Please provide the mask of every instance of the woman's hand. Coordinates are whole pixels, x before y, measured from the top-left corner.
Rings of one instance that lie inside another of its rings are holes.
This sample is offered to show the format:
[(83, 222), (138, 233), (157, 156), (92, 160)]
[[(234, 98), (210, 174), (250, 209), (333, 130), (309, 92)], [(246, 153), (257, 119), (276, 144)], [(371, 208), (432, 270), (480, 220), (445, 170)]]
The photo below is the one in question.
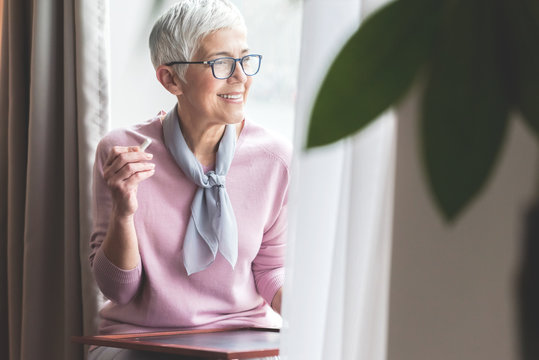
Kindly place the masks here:
[(140, 150), (138, 146), (127, 147), (119, 146), (114, 146), (110, 152), (103, 168), (104, 178), (108, 186), (111, 191), (113, 203), (113, 216), (123, 218), (132, 216), (136, 211), (138, 207), (137, 196), (137, 189), (140, 182), (152, 176), (155, 172), (155, 164), (148, 162), (153, 156)]
[(282, 294), (282, 288), (280, 288), (274, 296), (272, 300), (271, 306), (273, 309), (275, 311), (280, 314), (281, 312)]

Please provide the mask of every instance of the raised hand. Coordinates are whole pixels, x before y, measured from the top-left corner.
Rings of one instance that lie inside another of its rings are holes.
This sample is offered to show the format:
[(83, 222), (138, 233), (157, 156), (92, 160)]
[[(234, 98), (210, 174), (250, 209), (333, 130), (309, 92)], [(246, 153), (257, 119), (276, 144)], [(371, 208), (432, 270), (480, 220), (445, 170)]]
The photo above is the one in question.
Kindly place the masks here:
[(114, 146), (111, 150), (105, 163), (103, 169), (105, 180), (112, 193), (113, 205), (113, 215), (120, 217), (127, 217), (133, 215), (136, 211), (138, 207), (137, 196), (137, 190), (139, 183), (155, 174), (155, 164), (147, 161), (152, 159), (153, 155), (142, 151), (138, 146), (132, 146), (128, 147), (122, 146)]

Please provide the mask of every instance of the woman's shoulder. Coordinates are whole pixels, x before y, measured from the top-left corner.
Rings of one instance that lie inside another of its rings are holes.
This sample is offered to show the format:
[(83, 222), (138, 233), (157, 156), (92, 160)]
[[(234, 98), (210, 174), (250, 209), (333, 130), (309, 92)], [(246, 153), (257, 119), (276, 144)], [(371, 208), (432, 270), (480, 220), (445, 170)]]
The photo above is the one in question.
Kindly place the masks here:
[(293, 149), (290, 141), (282, 135), (274, 131), (264, 127), (254, 122), (247, 122), (245, 128), (245, 139), (241, 147), (254, 156), (262, 154), (267, 155), (278, 160), (288, 168), (291, 162)]

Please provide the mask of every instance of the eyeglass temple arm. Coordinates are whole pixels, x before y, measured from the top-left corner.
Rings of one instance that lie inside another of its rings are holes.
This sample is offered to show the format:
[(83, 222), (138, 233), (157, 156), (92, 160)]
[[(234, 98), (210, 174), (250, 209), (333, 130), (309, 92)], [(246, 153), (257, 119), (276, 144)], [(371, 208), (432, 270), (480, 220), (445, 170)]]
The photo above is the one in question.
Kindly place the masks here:
[(211, 64), (210, 61), (203, 61), (191, 62), (173, 61), (174, 62), (165, 63), (166, 66), (169, 66), (177, 64)]

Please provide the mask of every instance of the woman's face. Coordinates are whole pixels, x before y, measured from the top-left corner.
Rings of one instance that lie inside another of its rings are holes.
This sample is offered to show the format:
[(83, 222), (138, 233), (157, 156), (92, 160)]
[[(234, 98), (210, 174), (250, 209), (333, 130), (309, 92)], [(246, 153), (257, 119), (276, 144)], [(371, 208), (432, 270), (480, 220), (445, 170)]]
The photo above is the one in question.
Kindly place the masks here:
[[(216, 79), (212, 74), (211, 66), (195, 64), (189, 65), (185, 75), (187, 83), (182, 85), (182, 92), (180, 96), (180, 114), (186, 112), (190, 118), (198, 122), (203, 121), (208, 125), (219, 124), (233, 124), (241, 122), (244, 118), (244, 106), (252, 79), (244, 74), (239, 63), (236, 63), (235, 71), (229, 79)], [(203, 38), (200, 44), (200, 48), (192, 61), (205, 61), (223, 57), (229, 57), (240, 58), (248, 54), (246, 35), (241, 29), (221, 29)]]

